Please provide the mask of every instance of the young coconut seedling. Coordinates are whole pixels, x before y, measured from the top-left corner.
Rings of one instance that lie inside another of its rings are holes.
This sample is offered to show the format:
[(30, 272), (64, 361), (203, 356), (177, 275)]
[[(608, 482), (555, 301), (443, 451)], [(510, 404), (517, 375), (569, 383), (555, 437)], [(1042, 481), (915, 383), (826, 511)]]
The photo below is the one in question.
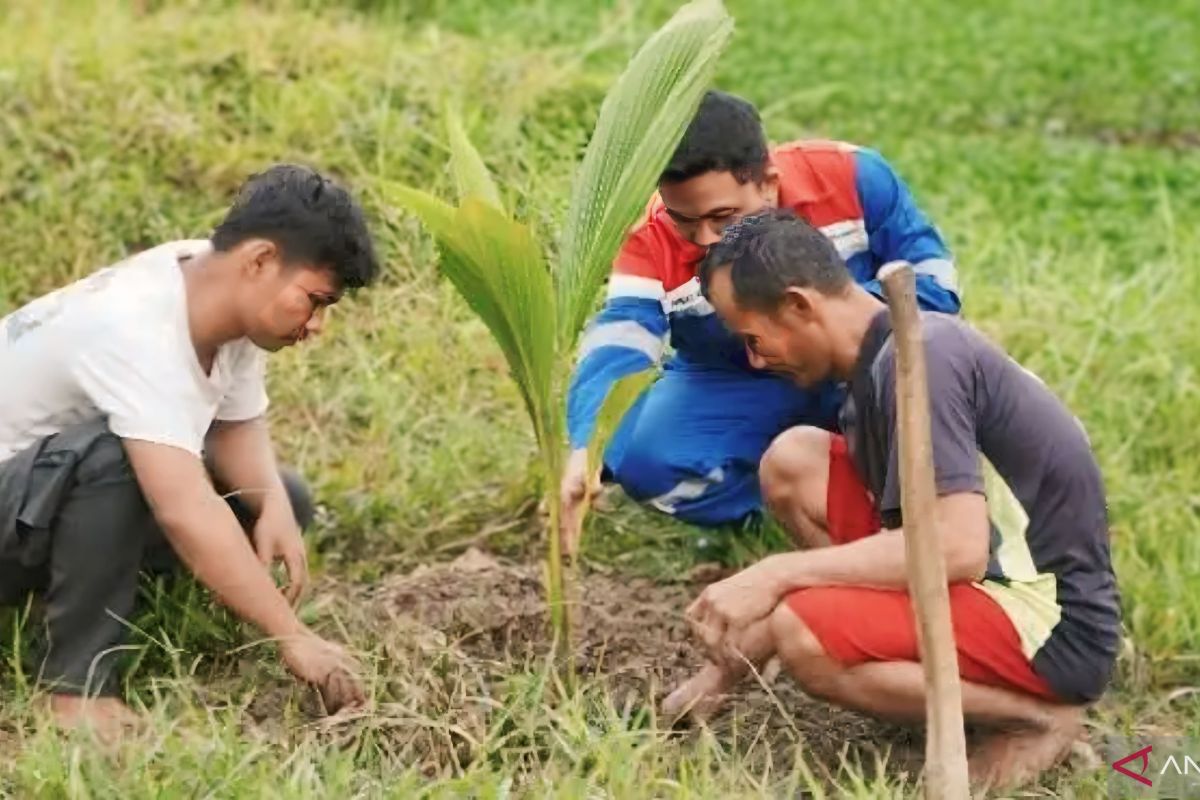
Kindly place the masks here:
[[(732, 34), (733, 23), (719, 0), (694, 0), (683, 7), (640, 48), (604, 99), (596, 125), (578, 170), (553, 269), (548, 267), (545, 251), (528, 226), (508, 216), (501, 194), (456, 117), (447, 116), (452, 171), (460, 201), (456, 207), (412, 187), (392, 186), (392, 198), (419, 218), (441, 247), (440, 268), (492, 334), (504, 354), (532, 424), (545, 483), (545, 501), (549, 511), (548, 554), (546, 566), (547, 596), (556, 647), (570, 641), (560, 526), (561, 510), (559, 491), (566, 455), (565, 392), (578, 337), (595, 308), (612, 260), (630, 226), (634, 224), (712, 80), (719, 56)], [(597, 464), (604, 438), (654, 376), (647, 371), (617, 383), (605, 404), (589, 449)]]

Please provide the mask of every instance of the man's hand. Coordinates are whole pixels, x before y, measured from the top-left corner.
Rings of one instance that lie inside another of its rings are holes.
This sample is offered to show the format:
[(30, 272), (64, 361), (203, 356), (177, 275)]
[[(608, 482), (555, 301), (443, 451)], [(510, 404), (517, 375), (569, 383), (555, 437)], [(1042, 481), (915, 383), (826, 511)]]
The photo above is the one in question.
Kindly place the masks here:
[(600, 477), (598, 472), (589, 475), (587, 448), (580, 448), (570, 452), (560, 490), (561, 506), (560, 532), (564, 552), (573, 559), (577, 553), (582, 532), (583, 515), (586, 509), (586, 501), (600, 489)]
[(261, 563), (269, 570), (276, 561), (282, 561), (286, 568), (288, 580), (284, 594), (292, 605), (296, 605), (308, 583), (307, 555), (301, 532), (289, 502), (283, 494), (283, 500), (265, 503), (253, 530), (254, 548)]
[(723, 665), (740, 664), (741, 658), (738, 646), (741, 634), (751, 625), (765, 618), (774, 611), (786, 589), (786, 585), (774, 569), (773, 562), (768, 558), (726, 579), (708, 586), (687, 610), (686, 614), (696, 635), (701, 639), (708, 654), (716, 662)]
[(305, 629), (303, 633), (287, 637), (280, 641), (281, 653), (287, 668), (298, 680), (316, 686), (321, 693), (328, 713), (335, 713), (342, 708), (362, 706), (365, 702), (365, 695), (358, 676), (360, 669), (357, 663), (342, 646), (326, 640)]
[[(363, 692), (356, 676), (358, 667), (343, 648), (319, 638), (303, 625), (258, 560), (229, 505), (216, 494), (199, 457), (173, 447), (136, 440), (122, 440), (147, 503), (171, 545), (188, 569), (240, 618), (252, 624), (279, 643), (287, 667), (298, 679), (319, 686), (329, 710), (363, 702)], [(277, 503), (277, 511), (268, 513), (270, 502), (263, 502), (255, 542), (295, 564), (300, 543), (289, 503)], [(293, 571), (289, 563), (290, 580), (299, 586), (306, 579), (304, 571)], [(261, 529), (270, 539), (284, 544), (271, 546), (257, 536)], [(289, 552), (287, 541), (295, 542)]]

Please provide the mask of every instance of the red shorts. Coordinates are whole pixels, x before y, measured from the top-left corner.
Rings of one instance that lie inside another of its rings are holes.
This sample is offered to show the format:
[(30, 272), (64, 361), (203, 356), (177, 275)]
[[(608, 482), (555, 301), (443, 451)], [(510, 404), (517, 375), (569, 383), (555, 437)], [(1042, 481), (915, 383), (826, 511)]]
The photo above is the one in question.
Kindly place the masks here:
[[(787, 596), (788, 604), (820, 642), (827, 655), (846, 666), (875, 661), (919, 661), (914, 614), (907, 591), (839, 586), (805, 588)], [(1054, 701), (1056, 697), (1044, 679), (1037, 675), (1023, 652), (1018, 633), (1001, 607), (984, 590), (966, 582), (949, 586), (952, 619), (961, 677), (970, 682), (1013, 689)], [(827, 497), (828, 533), (833, 544), (842, 544), (876, 533), (882, 527), (869, 493), (859, 479), (841, 436), (832, 436)]]

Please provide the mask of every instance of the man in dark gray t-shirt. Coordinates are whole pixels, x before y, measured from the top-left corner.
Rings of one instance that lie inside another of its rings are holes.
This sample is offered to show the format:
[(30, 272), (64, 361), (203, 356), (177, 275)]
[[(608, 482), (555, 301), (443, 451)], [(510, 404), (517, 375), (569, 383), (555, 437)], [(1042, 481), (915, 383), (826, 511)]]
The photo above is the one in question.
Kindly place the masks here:
[[(1107, 684), (1120, 637), (1119, 604), (1109, 553), (1105, 497), (1100, 473), (1082, 425), (1038, 379), (958, 318), (924, 312), (922, 322), (927, 362), (936, 489), (940, 497), (962, 491), (986, 496), (990, 527), (989, 560), (979, 586), (996, 600), (1013, 622), (1035, 673), (1045, 679), (1057, 697), (1074, 702), (1095, 701)], [(899, 471), (897, 461), (895, 351), (888, 312), (880, 311), (872, 320), (850, 383), (851, 392), (842, 409), (842, 426), (852, 459), (877, 503), (883, 529), (901, 528)]]
[[(664, 701), (666, 713), (708, 713), (751, 663), (764, 663), (774, 655), (807, 692), (868, 713), (916, 721), (924, 719), (924, 685), (907, 582), (897, 459), (895, 353), (886, 306), (853, 283), (839, 258), (818, 231), (790, 214), (777, 212), (748, 219), (730, 229), (702, 263), (699, 274), (706, 295), (729, 327), (744, 338), (751, 363), (809, 385), (834, 377), (847, 383), (840, 435), (805, 426), (785, 432), (771, 445), (760, 467), (765, 501), (805, 549), (770, 557), (707, 589), (688, 611), (712, 661)], [(1110, 559), (1103, 483), (1083, 426), (1041, 382), (960, 319), (924, 312), (921, 320), (928, 373), (939, 543), (945, 560), (966, 717), (992, 731), (970, 755), (973, 777), (988, 786), (1020, 783), (1063, 758), (1082, 731), (1083, 709), (1105, 691), (1120, 641), (1119, 599)]]

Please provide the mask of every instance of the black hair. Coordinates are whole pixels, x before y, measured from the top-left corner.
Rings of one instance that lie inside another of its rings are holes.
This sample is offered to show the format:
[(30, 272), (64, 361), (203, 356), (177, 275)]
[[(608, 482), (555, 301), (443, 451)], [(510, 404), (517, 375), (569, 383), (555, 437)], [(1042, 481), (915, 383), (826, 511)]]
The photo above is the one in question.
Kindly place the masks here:
[(259, 237), (271, 240), (278, 246), (285, 263), (303, 262), (331, 269), (345, 288), (352, 289), (369, 285), (379, 273), (379, 266), (362, 208), (343, 187), (312, 169), (296, 164), (279, 164), (251, 176), (239, 189), (233, 204), (210, 238), (216, 251), (227, 251), (247, 239)]
[(772, 311), (779, 307), (789, 287), (813, 288), (826, 295), (841, 294), (853, 282), (845, 264), (828, 238), (789, 208), (775, 210), (747, 217), (725, 229), (721, 241), (710, 248), (697, 269), (701, 288), (707, 297), (713, 275), (717, 270), (728, 267), (736, 301), (740, 306), (757, 311)]
[(660, 177), (662, 183), (682, 182), (711, 171), (730, 171), (739, 183), (751, 181), (759, 182), (763, 179), (769, 155), (767, 141), (757, 109), (746, 100), (717, 90), (710, 90), (705, 95), (695, 115), (670, 161)]

